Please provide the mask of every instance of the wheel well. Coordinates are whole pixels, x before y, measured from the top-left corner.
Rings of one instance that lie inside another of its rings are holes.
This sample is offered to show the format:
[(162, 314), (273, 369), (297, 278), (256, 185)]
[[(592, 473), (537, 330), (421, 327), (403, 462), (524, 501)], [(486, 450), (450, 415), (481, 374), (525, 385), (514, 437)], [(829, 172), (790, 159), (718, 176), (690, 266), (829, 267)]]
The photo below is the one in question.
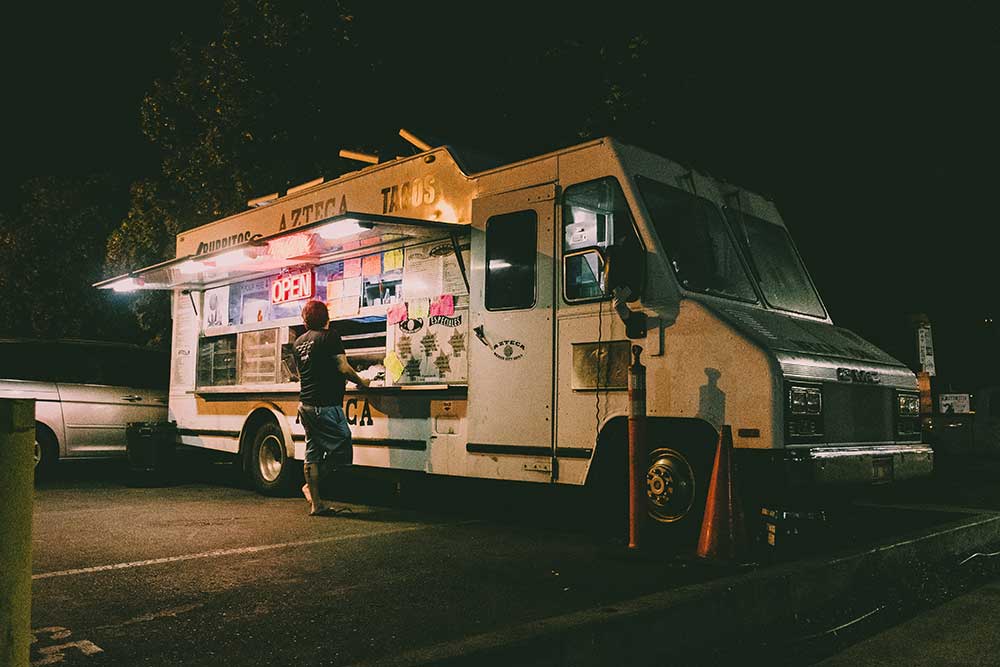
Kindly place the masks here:
[[(718, 432), (715, 427), (702, 419), (694, 418), (659, 417), (647, 417), (647, 445), (650, 451), (662, 443), (676, 442), (695, 443), (702, 446), (714, 448), (718, 438)], [(624, 416), (611, 418), (603, 427), (598, 438), (595, 452), (588, 470), (587, 482), (592, 478), (592, 473), (609, 459), (611, 464), (615, 463), (614, 459), (618, 458), (623, 465), (627, 455), (628, 437), (628, 418)]]
[(36, 431), (39, 433), (35, 435), (37, 440), (43, 432), (50, 440), (50, 441), (54, 446), (56, 459), (60, 455), (59, 448), (59, 441), (53, 429), (43, 422), (36, 421), (35, 423)]
[(276, 424), (280, 427), (278, 420), (272, 411), (263, 407), (259, 407), (251, 412), (244, 424), (240, 437), (239, 453), (245, 465), (248, 458), (253, 438), (259, 428), (268, 422)]

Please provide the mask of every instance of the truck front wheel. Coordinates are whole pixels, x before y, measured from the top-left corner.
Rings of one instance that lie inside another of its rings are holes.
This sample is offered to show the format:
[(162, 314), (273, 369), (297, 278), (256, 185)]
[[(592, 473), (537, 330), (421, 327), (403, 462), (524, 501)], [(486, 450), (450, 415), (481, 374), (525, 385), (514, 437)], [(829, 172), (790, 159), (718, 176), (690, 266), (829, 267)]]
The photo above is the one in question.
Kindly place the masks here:
[[(653, 542), (667, 549), (684, 551), (695, 547), (702, 524), (709, 478), (714, 458), (714, 448), (702, 442), (702, 438), (669, 437), (662, 435), (653, 440), (656, 444), (640, 462), (641, 470), (640, 493), (643, 503), (641, 507), (643, 527), (641, 540)], [(588, 482), (591, 492), (595, 522), (606, 526), (617, 539), (627, 536), (628, 481), (627, 439), (623, 436), (615, 439), (608, 438), (600, 445), (591, 478)]]
[(301, 474), (301, 465), (288, 456), (283, 433), (277, 424), (269, 422), (260, 426), (253, 437), (249, 453), (249, 469), (254, 488), (261, 494), (273, 496), (289, 496), (298, 485)]
[(665, 447), (654, 450), (650, 454), (645, 479), (646, 506), (650, 519), (663, 524), (670, 524), (682, 522), (691, 518), (696, 498), (704, 493), (692, 467), (686, 457), (677, 450)]

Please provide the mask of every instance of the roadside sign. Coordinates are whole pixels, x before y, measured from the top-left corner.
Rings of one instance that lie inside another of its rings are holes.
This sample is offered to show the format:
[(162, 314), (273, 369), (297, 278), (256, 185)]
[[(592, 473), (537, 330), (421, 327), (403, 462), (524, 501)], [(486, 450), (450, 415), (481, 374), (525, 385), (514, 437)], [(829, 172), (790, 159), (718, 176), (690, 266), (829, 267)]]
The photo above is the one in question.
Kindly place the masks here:
[(941, 414), (967, 414), (971, 412), (970, 405), (970, 394), (964, 393), (943, 393), (938, 396), (939, 410)]
[(918, 346), (919, 358), (922, 370), (931, 376), (935, 376), (935, 367), (933, 345), (930, 323), (922, 323), (918, 329)]

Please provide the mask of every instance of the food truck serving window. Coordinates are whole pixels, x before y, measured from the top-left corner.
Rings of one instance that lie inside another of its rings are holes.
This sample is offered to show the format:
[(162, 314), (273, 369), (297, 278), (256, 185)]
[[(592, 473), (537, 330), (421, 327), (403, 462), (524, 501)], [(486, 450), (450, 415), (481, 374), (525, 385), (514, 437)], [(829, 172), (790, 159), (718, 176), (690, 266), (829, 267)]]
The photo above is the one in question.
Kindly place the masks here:
[(563, 227), (564, 297), (568, 302), (581, 302), (604, 298), (608, 296), (602, 281), (605, 260), (604, 253), (609, 246), (622, 244), (627, 241), (641, 247), (627, 202), (621, 188), (616, 179), (609, 177), (575, 185), (566, 189), (563, 200)]
[(485, 302), (487, 310), (507, 310), (531, 308), (535, 303), (537, 223), (537, 214), (532, 209), (490, 217), (486, 225), (486, 253), (487, 267), (485, 285)]
[(403, 249), (394, 249), (331, 262), (306, 269), (293, 269), (267, 277), (244, 281), (207, 290), (204, 298), (203, 328), (207, 334), (214, 328), (272, 322), (280, 320), (298, 320), (303, 305), (310, 297), (327, 302), (332, 319), (356, 316), (361, 308), (384, 305), (396, 302), (401, 298), (401, 286), (403, 267)]
[(236, 384), (237, 375), (236, 358), (236, 334), (203, 338), (199, 341), (198, 362), (198, 386), (220, 386)]

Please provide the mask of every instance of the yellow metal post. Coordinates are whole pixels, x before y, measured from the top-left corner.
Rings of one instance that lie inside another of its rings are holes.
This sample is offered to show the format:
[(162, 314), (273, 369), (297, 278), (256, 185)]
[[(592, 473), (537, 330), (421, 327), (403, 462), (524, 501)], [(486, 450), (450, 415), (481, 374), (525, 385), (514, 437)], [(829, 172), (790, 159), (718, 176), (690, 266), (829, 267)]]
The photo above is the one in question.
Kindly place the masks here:
[(0, 467), (0, 665), (28, 666), (31, 638), (31, 545), (34, 468), (34, 401), (2, 399), (0, 403)]

